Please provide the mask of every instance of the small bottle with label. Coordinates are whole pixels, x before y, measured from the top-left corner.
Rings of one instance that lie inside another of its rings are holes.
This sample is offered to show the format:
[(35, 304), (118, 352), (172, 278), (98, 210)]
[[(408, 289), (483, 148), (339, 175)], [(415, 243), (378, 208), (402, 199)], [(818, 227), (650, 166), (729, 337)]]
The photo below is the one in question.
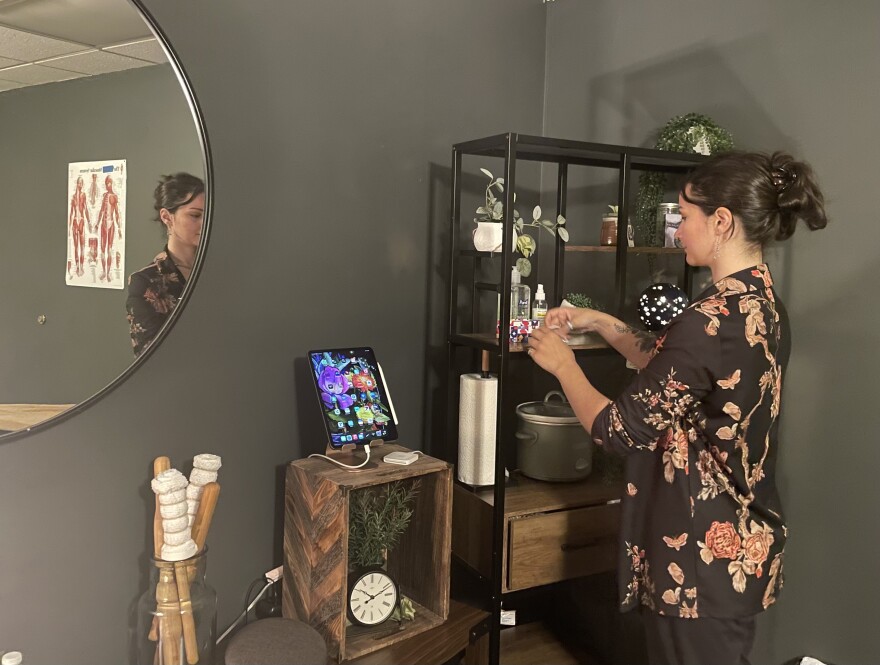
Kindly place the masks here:
[(511, 276), (511, 290), (510, 319), (528, 319), (530, 314), (531, 297), (528, 285), (521, 283), (521, 275), (517, 268), (513, 266)]
[(543, 323), (543, 321), (547, 313), (548, 308), (543, 285), (539, 283), (537, 287), (535, 298), (532, 309), (532, 319), (537, 320)]

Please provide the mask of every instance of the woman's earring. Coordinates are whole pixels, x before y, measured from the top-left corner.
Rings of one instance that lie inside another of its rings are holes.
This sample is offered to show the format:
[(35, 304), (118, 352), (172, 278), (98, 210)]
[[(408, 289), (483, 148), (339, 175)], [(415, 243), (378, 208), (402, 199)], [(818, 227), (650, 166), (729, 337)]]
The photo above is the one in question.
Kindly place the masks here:
[(719, 257), (720, 250), (721, 244), (720, 236), (716, 236), (715, 244), (714, 247), (713, 260), (717, 260)]

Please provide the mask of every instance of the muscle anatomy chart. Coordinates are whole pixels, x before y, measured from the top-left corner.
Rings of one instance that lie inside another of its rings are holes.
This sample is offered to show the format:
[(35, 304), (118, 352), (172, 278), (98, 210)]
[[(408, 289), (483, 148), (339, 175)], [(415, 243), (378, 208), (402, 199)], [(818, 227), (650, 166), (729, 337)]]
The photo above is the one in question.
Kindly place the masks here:
[(125, 221), (126, 177), (125, 160), (109, 160), (105, 161), (70, 163), (68, 173), (66, 285), (120, 289), (124, 288), (125, 262)]

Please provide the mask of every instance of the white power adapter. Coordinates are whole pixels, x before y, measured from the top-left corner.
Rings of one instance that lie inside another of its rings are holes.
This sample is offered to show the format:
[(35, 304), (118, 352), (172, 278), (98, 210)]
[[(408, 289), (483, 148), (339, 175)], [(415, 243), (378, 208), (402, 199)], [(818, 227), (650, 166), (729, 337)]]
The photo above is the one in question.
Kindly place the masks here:
[(282, 577), (283, 573), (283, 566), (279, 566), (267, 572), (266, 571), (265, 576), (266, 580), (273, 583), (278, 581)]
[(383, 457), (383, 461), (387, 463), (401, 465), (408, 465), (414, 463), (418, 459), (420, 452), (415, 452), (398, 451), (389, 453)]

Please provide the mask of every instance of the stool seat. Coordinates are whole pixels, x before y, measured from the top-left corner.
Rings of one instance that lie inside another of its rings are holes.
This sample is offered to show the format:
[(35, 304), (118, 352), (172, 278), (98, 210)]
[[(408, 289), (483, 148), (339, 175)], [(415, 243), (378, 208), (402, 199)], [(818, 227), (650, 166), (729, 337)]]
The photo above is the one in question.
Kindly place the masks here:
[(225, 665), (327, 665), (327, 647), (321, 635), (312, 627), (298, 620), (283, 618), (265, 618), (244, 626), (231, 638), (225, 654)]

